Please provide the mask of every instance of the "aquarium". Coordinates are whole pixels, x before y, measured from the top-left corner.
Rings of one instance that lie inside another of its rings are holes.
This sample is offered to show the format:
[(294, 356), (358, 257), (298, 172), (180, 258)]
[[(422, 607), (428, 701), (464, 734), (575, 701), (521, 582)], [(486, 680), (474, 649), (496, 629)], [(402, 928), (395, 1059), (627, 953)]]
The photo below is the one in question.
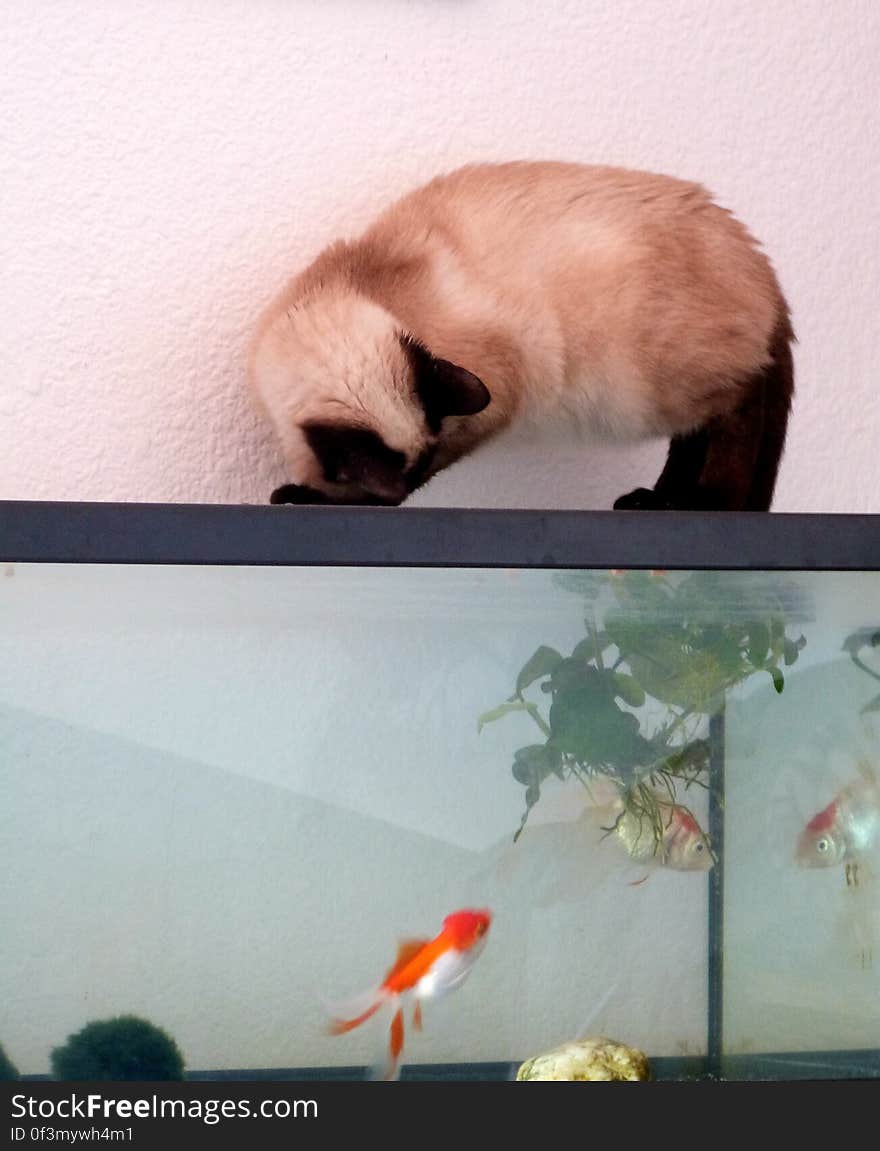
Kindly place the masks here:
[[(23, 1077), (77, 1078), (82, 1055), (94, 1077), (272, 1079), (513, 1079), (532, 1058), (600, 1036), (644, 1054), (653, 1079), (880, 1078), (880, 527), (875, 517), (2, 503), (0, 507), (0, 830), (5, 882), (0, 886), (2, 1050)], [(149, 1031), (133, 1066), (97, 1034), (103, 1025)]]

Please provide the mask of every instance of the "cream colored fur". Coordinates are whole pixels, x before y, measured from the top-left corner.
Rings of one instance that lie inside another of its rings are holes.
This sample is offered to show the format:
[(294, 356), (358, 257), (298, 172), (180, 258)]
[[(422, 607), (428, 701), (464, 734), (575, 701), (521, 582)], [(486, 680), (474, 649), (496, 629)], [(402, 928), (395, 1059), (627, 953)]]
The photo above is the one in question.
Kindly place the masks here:
[(267, 307), (258, 326), (251, 357), (251, 383), (280, 436), (292, 481), (322, 488), (322, 475), (298, 428), (306, 420), (347, 423), (373, 430), (412, 463), (432, 439), (412, 389), (409, 363), (399, 344), (400, 333), (411, 333), (435, 354), (480, 376), (492, 395), (491, 403), (480, 414), (444, 420), (432, 472), (436, 472), (514, 421), (554, 422), (597, 434), (636, 438), (682, 434), (737, 406), (741, 384), (768, 363), (768, 342), (787, 309), (771, 265), (747, 230), (699, 185), (645, 172), (552, 162), (470, 165), (431, 181), (391, 205), (358, 240), (331, 245)]

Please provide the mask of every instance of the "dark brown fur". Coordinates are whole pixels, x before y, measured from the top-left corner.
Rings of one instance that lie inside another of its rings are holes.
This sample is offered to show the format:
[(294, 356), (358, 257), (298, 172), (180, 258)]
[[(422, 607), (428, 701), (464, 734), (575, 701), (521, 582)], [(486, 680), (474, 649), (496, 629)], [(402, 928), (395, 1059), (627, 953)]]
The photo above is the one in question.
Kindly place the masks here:
[(771, 363), (745, 384), (743, 400), (733, 413), (714, 418), (696, 432), (672, 437), (665, 465), (653, 489), (639, 488), (619, 498), (614, 504), (615, 509), (716, 509), (766, 511), (770, 509), (785, 441), (794, 388), (793, 363), (790, 344), (795, 339), (787, 314), (779, 323), (770, 345)]

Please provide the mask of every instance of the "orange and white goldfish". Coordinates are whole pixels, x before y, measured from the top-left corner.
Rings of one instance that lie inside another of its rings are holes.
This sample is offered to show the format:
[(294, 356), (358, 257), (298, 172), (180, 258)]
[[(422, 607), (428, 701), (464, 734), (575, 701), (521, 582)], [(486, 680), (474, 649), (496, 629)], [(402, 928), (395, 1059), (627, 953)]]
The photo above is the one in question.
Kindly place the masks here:
[(859, 860), (880, 842), (880, 785), (872, 769), (863, 766), (861, 777), (846, 785), (828, 805), (811, 818), (799, 836), (796, 853), (797, 862), (804, 867), (828, 867), (844, 863), (847, 885), (857, 885)]
[(694, 816), (682, 805), (658, 798), (658, 804), (663, 832), (658, 841), (648, 818), (624, 808), (622, 803), (614, 809), (620, 814), (613, 824), (614, 832), (632, 859), (641, 863), (654, 862), (669, 869), (689, 871), (711, 870), (714, 862), (708, 839)]
[(666, 792), (652, 788), (651, 796), (655, 802), (662, 831), (659, 835), (647, 811), (638, 811), (626, 803), (617, 785), (604, 781), (591, 784), (589, 790), (594, 803), (593, 820), (599, 819), (605, 834), (614, 836), (633, 862), (682, 871), (704, 871), (713, 868), (714, 859), (709, 840), (695, 817), (686, 806), (673, 801)]
[[(624, 806), (620, 799), (603, 809), (609, 812), (611, 831), (634, 862), (667, 868), (677, 871), (710, 871), (714, 861), (708, 837), (687, 808), (657, 796), (662, 832), (659, 840), (648, 815), (642, 815)], [(635, 883), (643, 883), (647, 876)]]
[[(656, 829), (648, 814), (627, 810), (617, 785), (603, 782), (590, 784), (588, 802), (583, 801), (583, 786), (579, 781), (565, 784), (555, 792), (549, 790), (538, 820), (529, 819), (515, 843), (509, 834), (491, 850), (486, 868), (478, 872), (479, 881), (500, 884), (502, 889), (516, 888), (518, 898), (526, 898), (540, 908), (589, 898), (590, 887), (583, 882), (587, 870), (595, 879), (600, 870), (612, 882), (638, 887), (656, 871), (667, 870), (695, 872), (712, 870), (715, 860), (708, 837), (695, 817), (684, 805), (671, 802), (666, 792), (655, 793), (662, 825)], [(582, 808), (574, 815), (578, 802)]]
[(440, 997), (460, 986), (465, 980), (485, 945), (492, 918), (490, 910), (462, 909), (447, 915), (438, 934), (432, 939), (407, 939), (400, 942), (396, 959), (379, 985), (353, 1000), (341, 1014), (336, 1014), (329, 1027), (331, 1034), (339, 1035), (354, 1030), (387, 1004), (393, 1009), (390, 1028), (388, 1060), (382, 1077), (387, 1080), (397, 1079), (404, 1042), (404, 1000), (414, 999), (413, 1025), (417, 1030), (422, 1028), (422, 1001)]

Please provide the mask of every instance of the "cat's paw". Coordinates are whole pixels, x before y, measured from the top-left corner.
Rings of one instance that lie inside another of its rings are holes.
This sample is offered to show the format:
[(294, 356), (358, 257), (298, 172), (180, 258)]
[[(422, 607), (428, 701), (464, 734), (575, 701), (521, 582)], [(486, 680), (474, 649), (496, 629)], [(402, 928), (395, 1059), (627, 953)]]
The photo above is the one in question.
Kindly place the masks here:
[(326, 504), (330, 502), (325, 494), (305, 486), (290, 483), (281, 486), (271, 493), (269, 503), (274, 504)]
[(614, 510), (670, 510), (672, 506), (669, 502), (659, 496), (654, 490), (645, 488), (638, 488), (618, 498), (613, 505)]

